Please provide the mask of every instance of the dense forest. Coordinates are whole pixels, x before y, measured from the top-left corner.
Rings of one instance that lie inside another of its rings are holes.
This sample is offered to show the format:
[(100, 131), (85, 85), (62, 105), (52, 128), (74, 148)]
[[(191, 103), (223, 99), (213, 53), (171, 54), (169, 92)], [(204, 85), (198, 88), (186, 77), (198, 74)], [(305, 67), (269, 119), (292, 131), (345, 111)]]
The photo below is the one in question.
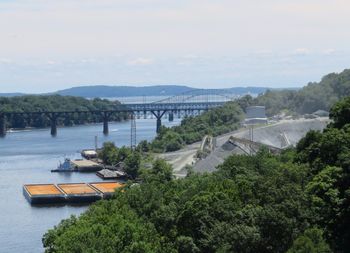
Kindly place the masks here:
[(117, 191), (112, 200), (97, 202), (78, 218), (74, 216), (63, 221), (44, 235), (43, 242), (46, 252), (175, 252), (187, 253), (192, 252), (283, 253), (312, 253), (349, 252), (350, 243), (350, 118), (350, 96), (336, 103), (329, 112), (333, 122), (322, 132), (310, 131), (298, 144), (296, 148), (285, 150), (282, 154), (274, 155), (262, 149), (256, 156), (232, 155), (214, 173), (208, 174), (189, 173), (185, 179), (173, 179), (171, 166), (161, 160), (154, 161), (152, 169), (139, 168), (138, 175), (142, 183), (129, 182), (124, 188)]
[[(83, 98), (77, 97), (54, 95), (48, 96), (26, 96), (4, 97), (0, 97), (0, 112), (30, 112), (53, 111), (57, 112), (62, 111), (78, 111), (101, 110), (107, 110), (117, 108), (115, 107), (121, 103), (107, 100), (98, 99), (88, 100)], [(44, 114), (39, 116), (35, 116), (28, 118), (20, 116), (14, 116), (11, 118), (7, 119), (7, 128), (14, 128), (37, 127), (45, 127), (50, 126), (50, 121)], [(102, 115), (86, 114), (74, 114), (73, 116), (65, 118), (59, 118), (58, 124), (61, 125), (68, 126), (93, 122), (102, 122)], [(121, 113), (111, 116), (111, 120), (120, 120), (127, 116)]]

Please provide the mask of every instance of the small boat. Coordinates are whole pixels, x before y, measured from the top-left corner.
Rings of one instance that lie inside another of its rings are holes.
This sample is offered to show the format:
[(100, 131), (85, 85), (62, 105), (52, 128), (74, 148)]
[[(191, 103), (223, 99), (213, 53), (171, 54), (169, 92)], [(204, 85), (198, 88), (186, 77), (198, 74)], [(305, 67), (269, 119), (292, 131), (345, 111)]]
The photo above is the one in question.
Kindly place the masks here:
[(58, 169), (51, 170), (51, 172), (71, 172), (75, 171), (75, 169), (72, 165), (71, 160), (68, 158), (67, 157), (63, 163), (60, 162), (57, 168)]

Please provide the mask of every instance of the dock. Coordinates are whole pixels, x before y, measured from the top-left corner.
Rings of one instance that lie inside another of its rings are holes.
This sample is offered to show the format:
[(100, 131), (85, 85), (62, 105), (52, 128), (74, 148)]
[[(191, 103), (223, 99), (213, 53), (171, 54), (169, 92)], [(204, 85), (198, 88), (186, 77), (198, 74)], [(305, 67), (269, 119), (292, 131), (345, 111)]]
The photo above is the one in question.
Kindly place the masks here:
[(23, 186), (23, 193), (26, 198), (30, 204), (47, 204), (70, 203), (88, 203), (96, 201), (100, 199), (106, 199), (110, 198), (116, 189), (124, 186), (124, 184), (119, 182), (95, 182), (93, 183), (72, 183), (56, 184), (27, 184)]

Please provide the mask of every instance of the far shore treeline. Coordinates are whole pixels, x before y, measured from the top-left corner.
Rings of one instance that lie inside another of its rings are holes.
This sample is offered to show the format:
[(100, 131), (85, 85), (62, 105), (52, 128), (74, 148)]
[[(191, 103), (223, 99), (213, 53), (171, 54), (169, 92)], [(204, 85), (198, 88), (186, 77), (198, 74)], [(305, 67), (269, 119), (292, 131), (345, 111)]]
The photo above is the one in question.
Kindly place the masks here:
[[(114, 110), (120, 103), (117, 101), (112, 101), (97, 98), (90, 100), (80, 97), (53, 95), (25, 95), (27, 96), (5, 97), (0, 97), (0, 112), (34, 112), (51, 111), (55, 112), (68, 111), (78, 111), (101, 110)], [(19, 114), (7, 119), (7, 128), (24, 128), (28, 127), (41, 128), (50, 126), (50, 121), (46, 115), (36, 115), (29, 117), (24, 117)], [(69, 117), (60, 117), (58, 120), (58, 125), (63, 126), (68, 126), (79, 125), (89, 123), (102, 122), (102, 115), (96, 114), (74, 114)], [(122, 113), (115, 114), (111, 115), (110, 120), (113, 121), (119, 121), (127, 118), (126, 114)]]

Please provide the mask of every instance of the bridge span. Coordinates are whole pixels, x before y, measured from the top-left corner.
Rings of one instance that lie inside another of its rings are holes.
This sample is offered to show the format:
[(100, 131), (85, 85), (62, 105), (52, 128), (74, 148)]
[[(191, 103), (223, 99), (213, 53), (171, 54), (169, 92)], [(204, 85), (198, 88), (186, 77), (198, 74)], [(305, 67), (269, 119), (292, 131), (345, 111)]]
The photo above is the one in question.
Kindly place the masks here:
[(57, 135), (57, 124), (59, 118), (68, 118), (75, 114), (90, 114), (102, 116), (103, 122), (103, 133), (108, 134), (109, 130), (108, 123), (112, 115), (118, 113), (128, 113), (133, 119), (135, 114), (143, 114), (152, 113), (156, 117), (157, 125), (157, 132), (159, 132), (161, 125), (161, 120), (165, 113), (169, 113), (169, 118), (173, 118), (173, 114), (180, 114), (181, 112), (190, 113), (197, 111), (199, 113), (216, 107), (221, 106), (226, 102), (214, 101), (216, 102), (205, 101), (207, 102), (178, 102), (164, 103), (166, 102), (158, 103), (132, 104), (121, 104), (112, 110), (98, 110), (82, 111), (78, 110), (72, 111), (40, 111), (18, 112), (0, 112), (0, 136), (4, 137), (6, 134), (6, 120), (14, 116), (19, 116), (29, 118), (34, 118), (38, 116), (45, 116), (50, 120), (51, 132), (52, 137)]
[[(0, 106), (0, 137), (6, 136), (7, 120), (15, 116), (29, 119), (28, 120), (44, 116), (49, 120), (51, 128), (51, 135), (56, 137), (57, 131), (58, 119), (68, 119), (76, 115), (86, 114), (98, 116), (103, 123), (103, 133), (107, 135), (109, 131), (108, 123), (111, 119), (111, 116), (120, 113), (124, 113), (128, 114), (133, 123), (136, 115), (144, 114), (142, 115), (153, 114), (156, 119), (157, 133), (160, 130), (162, 122), (161, 123), (162, 118), (166, 113), (169, 114), (169, 119), (171, 122), (175, 114), (191, 114), (196, 112), (200, 113), (209, 109), (221, 106), (225, 103), (233, 100), (239, 97), (238, 95), (231, 93), (224, 89), (197, 89), (183, 93), (150, 103), (130, 103), (115, 105), (114, 104), (113, 109), (84, 111), (80, 110), (66, 111), (4, 111)], [(131, 127), (132, 132), (134, 127)]]

